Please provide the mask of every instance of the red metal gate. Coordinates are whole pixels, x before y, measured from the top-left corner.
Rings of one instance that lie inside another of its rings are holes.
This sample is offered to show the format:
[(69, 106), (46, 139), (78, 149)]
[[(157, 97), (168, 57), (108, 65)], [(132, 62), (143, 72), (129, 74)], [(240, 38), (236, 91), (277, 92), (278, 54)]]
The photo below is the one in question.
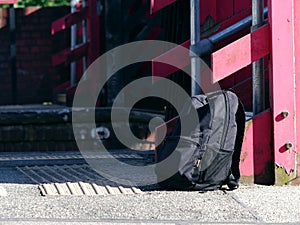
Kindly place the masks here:
[(70, 75), (70, 80), (62, 84), (55, 89), (55, 93), (57, 94), (61, 93), (71, 99), (65, 99), (62, 101), (72, 101), (72, 98), (76, 89), (76, 83), (81, 77), (84, 71), (93, 61), (99, 57), (103, 49), (101, 38), (101, 34), (102, 30), (101, 25), (101, 18), (97, 1), (93, 0), (84, 0), (84, 4), (79, 1), (77, 9), (73, 12), (67, 15), (52, 23), (52, 35), (53, 35), (64, 30), (71, 29), (71, 27), (75, 25), (79, 25), (75, 31), (75, 34), (78, 39), (81, 39), (81, 43), (74, 43), (74, 46), (71, 46), (57, 53), (52, 56), (52, 60), (53, 66), (57, 66), (61, 64), (68, 66), (72, 64), (76, 67), (73, 68), (73, 74)]
[[(300, 135), (300, 123), (296, 113), (300, 106), (299, 98), (300, 94), (299, 88), (300, 82), (296, 77), (300, 67), (298, 62), (299, 50), (299, 29), (300, 21), (299, 17), (300, 3), (296, 0), (287, 1), (283, 0), (270, 0), (264, 2), (268, 9), (268, 19), (265, 25), (253, 31), (246, 29), (238, 34), (236, 40), (227, 40), (217, 46), (211, 56), (213, 81), (220, 83), (222, 88), (233, 87), (248, 109), (252, 109), (251, 90), (251, 64), (259, 59), (264, 58), (266, 79), (269, 90), (265, 101), (271, 102), (266, 110), (247, 121), (246, 132), (241, 158), (241, 172), (243, 179), (257, 183), (270, 184), (274, 183), (281, 184), (292, 182), (298, 175), (297, 148)], [(219, 31), (240, 20), (251, 13), (251, 1), (243, 1), (229, 0), (225, 2), (216, 0), (212, 1), (201, 0), (201, 25), (209, 15), (215, 19)], [(153, 76), (168, 76), (177, 70), (171, 67), (157, 63), (153, 59)], [(151, 11), (155, 12), (176, 1), (152, 0)], [(176, 54), (176, 49), (170, 51), (161, 57), (166, 57)], [(190, 64), (189, 60), (179, 65), (183, 67)], [(190, 47), (190, 41), (181, 44), (186, 47)], [(167, 123), (170, 129), (174, 123), (174, 120)], [(181, 58), (189, 59), (189, 55)]]

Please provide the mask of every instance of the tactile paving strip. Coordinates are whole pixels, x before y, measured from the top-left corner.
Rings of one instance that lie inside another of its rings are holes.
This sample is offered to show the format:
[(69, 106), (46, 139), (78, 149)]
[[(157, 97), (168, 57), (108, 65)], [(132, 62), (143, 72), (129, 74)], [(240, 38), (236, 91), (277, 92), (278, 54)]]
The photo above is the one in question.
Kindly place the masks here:
[(139, 194), (143, 193), (139, 188), (133, 187), (125, 187), (117, 185), (115, 186), (105, 185), (104, 183), (99, 185), (100, 184), (90, 183), (80, 182), (72, 183), (69, 182), (65, 183), (55, 183), (45, 184), (39, 185), (39, 188), (43, 196), (52, 195), (50, 196), (61, 195), (72, 195), (76, 196), (87, 195), (107, 195), (112, 194), (110, 195), (127, 194)]
[(45, 196), (50, 195), (100, 195), (133, 194), (139, 194), (143, 193), (138, 187), (132, 186), (128, 187), (124, 187), (101, 176), (94, 171), (86, 164), (82, 164), (80, 165), (66, 165), (60, 166), (56, 165), (50, 166), (33, 166), (17, 167), (18, 170), (32, 180), (34, 183), (39, 184), (39, 188), (41, 192), (41, 194)]

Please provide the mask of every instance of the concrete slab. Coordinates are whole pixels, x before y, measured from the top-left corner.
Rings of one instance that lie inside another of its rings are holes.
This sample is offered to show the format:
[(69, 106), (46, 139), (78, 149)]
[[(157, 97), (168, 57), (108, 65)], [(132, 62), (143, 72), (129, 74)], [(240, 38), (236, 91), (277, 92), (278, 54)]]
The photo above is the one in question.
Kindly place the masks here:
[(249, 208), (256, 214), (258, 218), (265, 222), (272, 223), (296, 223), (300, 224), (300, 186), (253, 186), (255, 187), (242, 188), (232, 193), (237, 199)]
[(1, 186), (0, 187), (0, 197), (3, 196), (7, 196), (7, 192), (5, 188)]
[[(300, 186), (274, 186), (242, 185), (239, 189), (230, 192), (224, 191), (218, 191), (203, 193), (196, 192), (168, 191), (157, 189), (143, 190), (143, 194), (137, 194), (133, 187), (125, 187), (104, 181), (103, 177), (89, 169), (87, 164), (74, 165), (50, 165), (21, 167), (17, 170), (10, 167), (1, 167), (0, 186), (4, 188), (8, 195), (0, 197), (0, 224), (16, 225), (39, 224), (44, 225), (65, 224), (69, 225), (86, 224), (134, 224), (174, 224), (183, 225), (202, 224), (206, 225), (215, 224), (229, 225), (234, 224), (300, 224)], [(40, 195), (39, 185), (43, 185), (50, 192), (56, 192), (57, 196), (46, 195), (45, 197)], [(137, 171), (129, 174), (146, 179), (152, 179), (154, 174), (144, 175)], [(29, 186), (27, 180), (31, 181)], [(78, 192), (79, 194), (70, 195)]]
[(86, 222), (83, 221), (79, 222), (57, 221), (4, 221), (0, 222), (1, 225), (197, 225), (195, 224), (200, 225), (200, 224), (205, 225), (252, 225), (258, 225), (255, 223), (187, 223), (182, 221), (178, 221), (174, 222), (168, 221), (155, 222), (151, 221), (113, 221), (115, 220), (109, 221), (105, 221), (91, 222), (92, 221)]

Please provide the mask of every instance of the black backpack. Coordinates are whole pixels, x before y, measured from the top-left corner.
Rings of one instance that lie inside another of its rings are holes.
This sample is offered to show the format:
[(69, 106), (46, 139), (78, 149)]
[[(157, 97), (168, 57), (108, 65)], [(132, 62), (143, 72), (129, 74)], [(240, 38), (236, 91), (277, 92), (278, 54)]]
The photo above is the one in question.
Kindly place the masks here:
[[(158, 184), (164, 188), (168, 189), (183, 190), (194, 190), (207, 191), (220, 189), (222, 185), (227, 184), (230, 189), (234, 189), (238, 188), (238, 182), (240, 177), (239, 164), (245, 125), (245, 114), (244, 109), (236, 94), (228, 90), (224, 90), (216, 92), (192, 97), (192, 104), (187, 105), (182, 114), (184, 118), (179, 118), (170, 134), (168, 134), (161, 145), (157, 150), (157, 162), (155, 170), (157, 176)], [(198, 123), (193, 122), (189, 125), (189, 129), (182, 131), (181, 122), (189, 120), (192, 106), (195, 109), (199, 119)]]

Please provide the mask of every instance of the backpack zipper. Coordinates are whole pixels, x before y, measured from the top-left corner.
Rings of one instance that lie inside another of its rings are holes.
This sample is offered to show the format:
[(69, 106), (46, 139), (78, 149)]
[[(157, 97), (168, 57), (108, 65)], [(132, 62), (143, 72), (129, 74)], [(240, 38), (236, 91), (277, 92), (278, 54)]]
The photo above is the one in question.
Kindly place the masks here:
[(222, 136), (221, 141), (221, 149), (224, 149), (225, 145), (225, 142), (229, 126), (228, 125), (230, 110), (228, 103), (227, 95), (226, 94), (224, 90), (223, 92), (225, 103), (225, 112), (226, 114), (224, 124)]
[(165, 136), (164, 142), (169, 141), (179, 141), (181, 139), (182, 141), (194, 144), (197, 147), (201, 146), (200, 145), (199, 143), (188, 137), (182, 136), (167, 136), (166, 138)]

